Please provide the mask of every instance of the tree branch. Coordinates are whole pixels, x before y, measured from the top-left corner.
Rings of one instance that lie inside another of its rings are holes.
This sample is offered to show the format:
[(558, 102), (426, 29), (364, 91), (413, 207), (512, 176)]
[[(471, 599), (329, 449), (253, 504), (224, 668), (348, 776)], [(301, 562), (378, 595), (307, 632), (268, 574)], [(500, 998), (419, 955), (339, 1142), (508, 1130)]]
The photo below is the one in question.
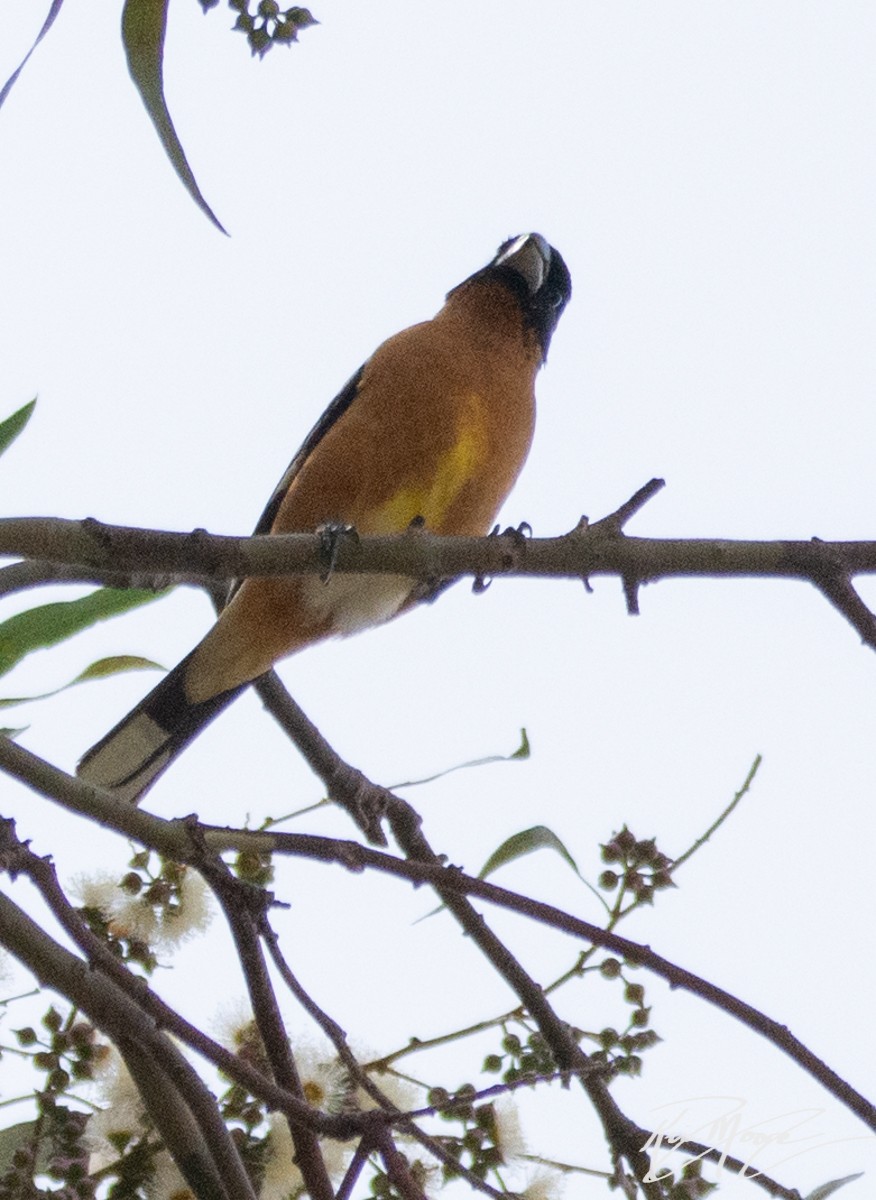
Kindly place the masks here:
[[(647, 948), (546, 904), (430, 861), (406, 861), (348, 840), (269, 831), (251, 831), (198, 826), (198, 839), (212, 851), (249, 850), (258, 853), (284, 853), (336, 864), (356, 872), (372, 867), (416, 884), (429, 883), (483, 899), (609, 949), (655, 972), (675, 987), (683, 987), (735, 1017), (779, 1047), (876, 1132), (876, 1107), (837, 1075), (784, 1027), (724, 990), (660, 957)], [(119, 804), (115, 797), (71, 777), (5, 737), (0, 737), (0, 767), (46, 798), (53, 800), (177, 861), (202, 869), (203, 851), (192, 836), (190, 820), (164, 820), (133, 806)], [(393, 794), (379, 788), (385, 798)]]
[(203, 1200), (256, 1200), (231, 1136), (221, 1119), (211, 1094), (169, 1038), (143, 1021), (141, 1008), (113, 982), (57, 943), (5, 895), (0, 895), (0, 940), (14, 956), (27, 966), (40, 982), (72, 1000), (115, 1043), (137, 1083), (150, 1118), (195, 1194)]
[[(198, 868), (211, 885), (221, 905), (235, 944), (256, 1023), (275, 1082), (288, 1093), (305, 1102), (304, 1092), (263, 953), (258, 933), (264, 907), (271, 899), (263, 891), (234, 878), (217, 854), (200, 861)], [(311, 1200), (333, 1200), (333, 1190), (316, 1134), (309, 1127), (286, 1117), (295, 1150), (295, 1158)]]
[[(199, 825), (198, 836), (211, 851), (250, 850), (259, 853), (284, 853), (336, 864), (350, 870), (377, 869), (415, 884), (430, 883), (443, 894), (456, 892), (480, 898), (610, 950), (711, 1003), (760, 1034), (780, 1049), (876, 1132), (876, 1107), (819, 1059), (785, 1027), (719, 987), (655, 954), (652, 950), (543, 903), (429, 860), (402, 860), (352, 841), (278, 832), (254, 832)], [(203, 850), (192, 837), (191, 822), (182, 820), (165, 821), (132, 806), (121, 806), (114, 798), (67, 775), (6, 738), (0, 737), (0, 767), (50, 800), (54, 800), (180, 862), (202, 868)]]
[(93, 968), (109, 976), (143, 1010), (143, 1017), (188, 1045), (272, 1109), (285, 1113), (292, 1119), (328, 1136), (347, 1138), (359, 1131), (356, 1114), (319, 1114), (306, 1102), (281, 1089), (244, 1058), (230, 1051), (193, 1025), (163, 1001), (139, 975), (134, 975), (91, 930), (76, 910), (70, 904), (61, 888), (52, 862), (35, 854), (15, 834), (13, 821), (0, 817), (0, 851), (3, 863), (11, 876), (25, 875), (36, 888), (59, 923)]
[[(624, 532), (624, 526), (662, 486), (662, 480), (652, 480), (610, 515), (591, 525), (584, 518), (566, 535), (550, 538), (524, 538), (516, 529), (488, 538), (440, 537), (420, 529), (397, 535), (340, 539), (334, 548), (332, 570), (344, 574), (390, 573), (407, 575), (434, 585), (467, 576), (476, 580), (506, 576), (582, 579), (588, 587), (593, 576), (617, 576), (622, 580), (629, 613), (638, 613), (638, 590), (643, 583), (670, 578), (789, 578), (811, 582), (850, 623), (866, 645), (876, 650), (876, 619), (852, 587), (854, 576), (876, 573), (876, 541), (675, 539), (630, 538)], [(107, 525), (90, 518), (78, 522), (56, 518), (7, 518), (0, 521), (0, 556), (35, 560), (31, 567), (18, 563), (0, 572), (0, 595), (27, 586), (60, 581), (160, 589), (175, 584), (211, 585), (244, 577), (325, 573), (325, 546), (320, 534), (263, 535), (246, 538), (214, 535), (200, 529), (187, 534)]]

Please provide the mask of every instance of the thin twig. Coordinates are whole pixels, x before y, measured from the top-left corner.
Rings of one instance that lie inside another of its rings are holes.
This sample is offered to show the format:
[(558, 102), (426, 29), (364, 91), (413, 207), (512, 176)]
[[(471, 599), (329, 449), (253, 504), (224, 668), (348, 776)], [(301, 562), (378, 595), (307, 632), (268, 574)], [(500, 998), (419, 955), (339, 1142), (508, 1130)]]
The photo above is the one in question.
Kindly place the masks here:
[(622, 533), (626, 524), (661, 490), (665, 487), (665, 480), (658, 478), (654, 478), (635, 492), (633, 496), (612, 513), (591, 525), (579, 526), (579, 532), (583, 532), (586, 528), (590, 533), (599, 534), (610, 533), (617, 536)]
[(673, 860), (671, 865), (668, 869), (671, 874), (675, 873), (681, 865), (700, 849), (729, 817), (748, 792), (762, 763), (762, 757), (759, 753), (755, 758), (743, 783), (730, 802), (711, 825), (693, 842), (691, 846), (678, 857)]
[[(388, 1114), (392, 1119), (392, 1125), (415, 1140), (435, 1158), (469, 1183), (472, 1188), (499, 1200), (504, 1200), (503, 1194), (460, 1164), (439, 1142), (417, 1126), (411, 1116), (402, 1112), (377, 1085), (359, 1062), (348, 1045), (344, 1031), (331, 1017), (320, 1008), (294, 975), (281, 950), (278, 937), (265, 918), (262, 923), (262, 935), (268, 946), (271, 957), (279, 973), (296, 999), (327, 1036), (352, 1080), (378, 1105), (378, 1112)], [(379, 1138), (388, 1121), (363, 1135), (363, 1141), (385, 1146), (385, 1142)]]

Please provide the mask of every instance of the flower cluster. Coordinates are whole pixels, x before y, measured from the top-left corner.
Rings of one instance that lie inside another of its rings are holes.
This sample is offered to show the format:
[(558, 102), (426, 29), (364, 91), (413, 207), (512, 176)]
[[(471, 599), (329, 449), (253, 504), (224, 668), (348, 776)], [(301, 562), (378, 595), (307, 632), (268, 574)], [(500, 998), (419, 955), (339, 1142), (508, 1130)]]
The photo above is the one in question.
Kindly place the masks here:
[(182, 942), (205, 930), (212, 918), (208, 889), (201, 876), (191, 868), (163, 859), (155, 872), (151, 867), (152, 855), (146, 850), (135, 855), (130, 862), (128, 872), (120, 879), (107, 873), (80, 877), (72, 883), (81, 903), (80, 911), (90, 928), (126, 963), (141, 965), (149, 974), (157, 964), (157, 952), (170, 950)]

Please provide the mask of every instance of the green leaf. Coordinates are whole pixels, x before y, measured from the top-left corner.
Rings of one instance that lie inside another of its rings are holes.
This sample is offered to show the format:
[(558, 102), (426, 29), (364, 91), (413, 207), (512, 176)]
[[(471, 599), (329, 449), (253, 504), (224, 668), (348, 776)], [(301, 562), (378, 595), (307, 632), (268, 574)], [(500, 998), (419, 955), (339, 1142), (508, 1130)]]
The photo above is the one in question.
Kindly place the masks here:
[(54, 603), (37, 607), (16, 615), (0, 624), (0, 675), (5, 674), (32, 651), (50, 647), (99, 622), (155, 600), (166, 593), (135, 589), (124, 590), (108, 588), (101, 588), (78, 600)]
[(804, 1200), (826, 1200), (838, 1190), (846, 1184), (862, 1177), (863, 1172), (844, 1177), (821, 1185), (809, 1194)]
[[(520, 832), (506, 839), (488, 859), (478, 874), (477, 878), (484, 879), (501, 867), (534, 851), (545, 848), (553, 850), (559, 854), (592, 892), (599, 898), (598, 892), (581, 876), (575, 861), (562, 842), (550, 829), (544, 826), (536, 826)], [(416, 923), (443, 911), (445, 905), (442, 904), (418, 919)]]
[(31, 417), (35, 407), (36, 398), (18, 410), (0, 424), (0, 454), (1, 456), (24, 429)]
[(92, 680), (105, 678), (117, 674), (129, 671), (148, 669), (164, 670), (161, 665), (148, 659), (137, 656), (123, 655), (103, 658), (93, 663), (68, 683), (45, 693), (23, 697), (0, 698), (0, 709), (42, 700), (52, 697), (78, 684)]
[(53, 0), (48, 14), (32, 46), (18, 67), (8, 79), (0, 92), (0, 107), (1, 107), (30, 57), (53, 23), (61, 9), (63, 0)]
[(571, 868), (580, 877), (576, 862), (560, 839), (546, 826), (536, 826), (511, 836), (502, 843), (490, 856), (478, 874), (478, 878), (484, 879), (501, 867), (515, 860), (540, 849), (550, 849), (558, 853)]
[(425, 778), (400, 782), (390, 785), (390, 790), (406, 787), (418, 786), (433, 782), (456, 771), (488, 765), (501, 762), (524, 761), (530, 757), (531, 749), (526, 729), (520, 728), (521, 742), (518, 748), (508, 755), (492, 755), (458, 764)]
[(106, 678), (113, 675), (131, 671), (151, 669), (164, 670), (161, 664), (140, 656), (126, 655), (119, 655), (102, 658), (91, 664), (66, 686), (68, 687), (89, 680)]
[(130, 74), (139, 92), (147, 112), (155, 127), (165, 152), (183, 184), (200, 209), (222, 233), (226, 232), (201, 193), (177, 135), (165, 101), (163, 83), (163, 55), (167, 16), (168, 0), (125, 0), (121, 25), (122, 37)]

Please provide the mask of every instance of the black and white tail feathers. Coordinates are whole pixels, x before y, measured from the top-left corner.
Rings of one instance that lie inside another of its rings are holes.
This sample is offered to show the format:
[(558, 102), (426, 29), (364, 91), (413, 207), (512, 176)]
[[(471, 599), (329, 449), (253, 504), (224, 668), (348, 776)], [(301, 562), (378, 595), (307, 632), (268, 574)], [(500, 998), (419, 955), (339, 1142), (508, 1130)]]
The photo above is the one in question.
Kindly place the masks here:
[(136, 802), (197, 734), (243, 691), (246, 684), (228, 690), (199, 703), (190, 702), (185, 695), (185, 677), (191, 654), (181, 662), (117, 725), (84, 755), (77, 768), (77, 775), (85, 781), (113, 791), (122, 799)]

